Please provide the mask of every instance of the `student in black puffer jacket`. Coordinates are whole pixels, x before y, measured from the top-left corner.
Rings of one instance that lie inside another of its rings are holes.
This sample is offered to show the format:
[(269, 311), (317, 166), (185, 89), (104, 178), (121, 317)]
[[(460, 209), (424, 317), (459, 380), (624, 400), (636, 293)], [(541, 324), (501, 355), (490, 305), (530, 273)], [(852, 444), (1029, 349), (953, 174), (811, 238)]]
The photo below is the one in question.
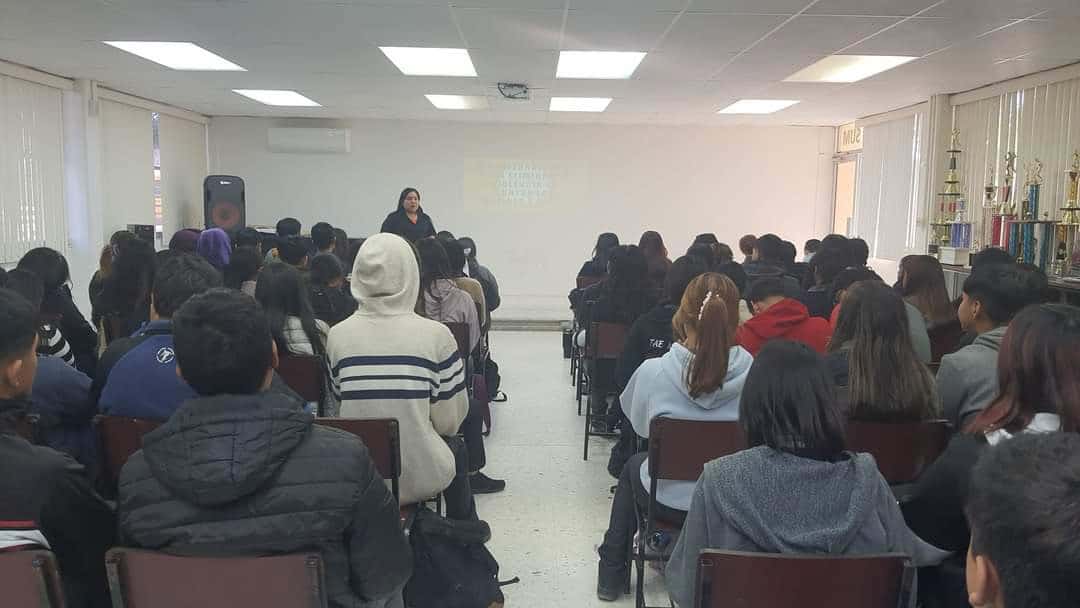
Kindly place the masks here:
[(411, 574), (411, 552), (400, 527), (398, 505), (377, 472), (364, 444), (348, 433), (315, 425), (299, 401), (265, 390), (269, 386), (276, 358), (267, 320), (256, 302), (237, 291), (218, 289), (191, 298), (173, 318), (176, 359), (186, 381), (202, 396), (185, 403), (165, 424), (144, 438), (144, 449), (132, 456), (122, 471), (119, 490), (119, 518), (124, 544), (179, 554), (225, 555), (260, 555), (317, 550), (325, 562), (327, 591), (330, 607), (391, 606)]

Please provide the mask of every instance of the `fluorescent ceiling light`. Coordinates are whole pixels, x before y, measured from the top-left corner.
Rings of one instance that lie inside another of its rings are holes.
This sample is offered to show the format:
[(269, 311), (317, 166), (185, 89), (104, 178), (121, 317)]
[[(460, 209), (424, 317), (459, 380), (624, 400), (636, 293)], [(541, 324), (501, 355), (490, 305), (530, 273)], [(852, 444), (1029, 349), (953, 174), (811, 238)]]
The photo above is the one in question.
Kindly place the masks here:
[(643, 52), (570, 51), (569, 51), (561, 51), (558, 63), (556, 77), (570, 79), (629, 79), (647, 54)]
[(379, 47), (386, 57), (405, 75), (424, 76), (443, 76), (476, 77), (477, 73), (467, 49), (437, 48), (403, 47)]
[(225, 59), (190, 42), (158, 42), (136, 41), (105, 41), (106, 44), (154, 62), (176, 70), (221, 71), (246, 71), (246, 69)]
[(549, 111), (572, 112), (604, 112), (612, 100), (612, 98), (602, 97), (552, 97), (550, 102)]
[(449, 110), (475, 110), (488, 108), (488, 102), (486, 97), (480, 96), (445, 95), (435, 94), (428, 94), (424, 96), (438, 109)]
[(797, 100), (750, 99), (743, 99), (717, 112), (720, 114), (768, 114), (773, 113), (799, 103)]
[(847, 55), (831, 55), (799, 71), (785, 79), (786, 82), (810, 82), (849, 83), (856, 82), (912, 61), (919, 58), (910, 56)]
[(267, 105), (276, 106), (313, 107), (321, 107), (321, 104), (293, 90), (264, 90), (234, 89), (233, 92)]

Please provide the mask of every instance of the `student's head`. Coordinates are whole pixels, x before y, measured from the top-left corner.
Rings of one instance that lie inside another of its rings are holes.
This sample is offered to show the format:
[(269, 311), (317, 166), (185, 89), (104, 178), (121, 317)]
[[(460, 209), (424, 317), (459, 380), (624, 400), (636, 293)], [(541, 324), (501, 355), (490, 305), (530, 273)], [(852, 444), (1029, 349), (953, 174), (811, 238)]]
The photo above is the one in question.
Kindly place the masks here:
[(620, 245), (619, 239), (617, 235), (609, 232), (599, 234), (593, 252), (593, 260), (599, 264), (601, 268), (606, 269), (612, 251)]
[(456, 277), (463, 276), (463, 272), (466, 262), (466, 256), (464, 250), (458, 241), (452, 237), (445, 239), (439, 239), (446, 253), (451, 277)]
[(786, 268), (795, 264), (797, 255), (797, 248), (794, 243), (787, 241), (782, 241), (782, 249), (781, 247), (782, 256), (780, 260)]
[(298, 236), (291, 236), (280, 242), (278, 246), (279, 259), (286, 264), (294, 267), (300, 269), (306, 268), (308, 261), (308, 253), (307, 248), (302, 238)]
[(39, 247), (29, 251), (18, 261), (17, 268), (28, 271), (36, 275), (41, 279), (44, 292), (41, 308), (46, 313), (58, 315), (61, 311), (60, 300), (62, 288), (70, 279), (70, 273), (68, 263), (65, 257), (57, 251), (46, 247)]
[(1080, 517), (1080, 435), (1073, 433), (1020, 434), (989, 450), (978, 462), (972, 476), (966, 511), (971, 531), (971, 540), (965, 571), (970, 604), (975, 608), (1074, 608), (1080, 604), (1080, 537), (1076, 530)]
[(974, 331), (981, 333), (1009, 323), (1018, 312), (1028, 305), (1039, 303), (1042, 299), (1045, 282), (1037, 275), (1014, 264), (1004, 265), (991, 264), (976, 267), (964, 282), (961, 302), (958, 311), (958, 316), (964, 331)]
[(744, 433), (748, 447), (767, 446), (773, 449), (806, 457), (829, 460), (836, 459), (845, 448), (845, 419), (836, 404), (835, 386), (822, 358), (805, 344), (784, 340), (768, 341), (755, 358), (742, 390), (739, 408), (739, 423)]
[(757, 239), (755, 235), (751, 234), (748, 234), (741, 237), (738, 244), (741, 253), (745, 256), (752, 256), (754, 251)]
[(149, 303), (150, 292), (153, 286), (156, 267), (156, 258), (153, 245), (143, 239), (130, 239), (121, 242), (115, 247), (111, 273), (105, 281), (103, 289), (103, 298), (107, 301), (110, 311), (125, 314), (132, 312), (138, 306)]
[(734, 254), (730, 246), (725, 243), (717, 243), (714, 247), (718, 264), (722, 265), (730, 263), (734, 261)]
[[(857, 283), (867, 281), (883, 282), (880, 276), (868, 268), (862, 268), (856, 267), (842, 270), (833, 281), (831, 290), (833, 294), (834, 303), (842, 303), (845, 299), (848, 291), (851, 286)], [(823, 255), (824, 251), (818, 254)]]
[(933, 379), (916, 354), (911, 340), (905, 303), (897, 292), (880, 281), (866, 280), (854, 284), (847, 289), (829, 348), (833, 352), (846, 350), (848, 355), (850, 403), (850, 416), (860, 420), (889, 422), (926, 420), (937, 417), (937, 402)]
[(257, 276), (263, 265), (264, 257), (255, 249), (248, 247), (241, 247), (233, 251), (229, 263), (225, 268), (223, 274), (223, 286), (240, 290), (244, 282), (257, 280)]
[(612, 252), (609, 267), (609, 282), (612, 289), (635, 290), (642, 290), (650, 287), (650, 283), (647, 260), (641, 250), (636, 245), (625, 245), (617, 248)]
[(326, 222), (318, 222), (311, 227), (311, 239), (316, 249), (320, 252), (328, 252), (333, 249), (336, 243), (336, 238), (333, 226)]
[(692, 244), (693, 245), (703, 244), (712, 246), (718, 243), (718, 239), (714, 233), (703, 233), (697, 235), (694, 240)]
[(821, 248), (808, 263), (813, 272), (815, 284), (819, 286), (831, 286), (837, 277), (847, 266), (847, 257), (839, 247)]
[[(169, 243), (168, 250), (175, 252), (192, 254), (196, 252), (197, 241), (201, 231), (193, 229), (182, 229), (174, 233)], [(134, 233), (127, 232), (134, 238)]]
[(192, 296), (223, 285), (221, 273), (203, 259), (197, 256), (180, 254), (173, 257), (161, 265), (156, 272), (152, 294), (152, 318), (169, 319)]
[(420, 209), (420, 194), (418, 190), (411, 187), (407, 187), (400, 193), (399, 198), (398, 209), (411, 214), (417, 213)]
[(803, 249), (804, 255), (810, 256), (817, 253), (821, 246), (821, 241), (818, 239), (809, 239), (804, 243), (804, 247)]
[(292, 236), (299, 236), (302, 230), (302, 226), (299, 220), (291, 217), (287, 217), (278, 221), (276, 225), (276, 233), (278, 237), (283, 239)]
[(262, 307), (278, 349), (282, 353), (288, 352), (289, 341), (284, 334), (289, 317), (295, 317), (299, 319), (302, 328), (317, 355), (323, 352), (322, 341), (319, 334), (304, 279), (300, 271), (296, 268), (287, 264), (275, 262), (267, 265), (260, 271), (256, 285), (255, 298)]
[(714, 271), (729, 278), (735, 285), (739, 294), (744, 294), (748, 284), (748, 276), (742, 265), (732, 261), (725, 263), (720, 263)]
[(37, 366), (36, 351), (38, 340), (38, 330), (37, 315), (32, 304), (21, 295), (8, 289), (0, 289), (0, 398), (16, 398), (28, 396), (31, 391)]
[(970, 264), (973, 271), (980, 266), (997, 265), (1010, 265), (1015, 264), (1016, 259), (1005, 250), (995, 247), (990, 247), (980, 251), (971, 257)]
[(348, 236), (344, 229), (337, 227), (333, 228), (334, 236), (334, 248), (333, 252), (338, 258), (342, 262), (347, 259), (350, 244)]
[(245, 227), (237, 232), (234, 238), (234, 249), (248, 248), (252, 249), (261, 254), (262, 252), (262, 236), (255, 228)]
[(848, 240), (848, 244), (851, 260), (851, 265), (859, 267), (863, 267), (867, 266), (869, 258), (869, 247), (867, 242), (859, 237)]
[(190, 297), (173, 316), (173, 335), (177, 372), (198, 394), (206, 396), (222, 394), (255, 394), (265, 389), (271, 384), (273, 368), (277, 365), (277, 355), (266, 316), (257, 301), (238, 291), (220, 288)]
[(711, 270), (715, 268), (718, 264), (716, 256), (716, 252), (714, 248), (707, 244), (702, 243), (693, 245), (686, 251), (686, 256), (694, 257), (700, 260)]
[(774, 277), (768, 277), (754, 281), (751, 285), (747, 294), (747, 299), (754, 315), (758, 315), (764, 312), (777, 303), (785, 299), (785, 293), (784, 284), (781, 279)]
[(931, 324), (941, 324), (949, 322), (957, 316), (947, 293), (944, 274), (940, 263), (936, 258), (926, 255), (911, 255), (903, 258), (900, 263), (899, 280), (901, 292), (905, 299), (915, 306)]
[(477, 247), (474, 238), (467, 236), (457, 238), (458, 243), (462, 248), (468, 260), (476, 260), (477, 256)]
[(420, 261), (420, 282), (421, 292), (433, 292), (437, 281), (451, 278), (450, 262), (442, 242), (434, 237), (427, 237), (416, 242), (415, 247)]
[(41, 307), (44, 297), (44, 288), (42, 280), (35, 274), (27, 270), (21, 269), (16, 269), (7, 273), (1, 286), (22, 296), (32, 305), (36, 316), (40, 315)]
[(1013, 319), (1000, 345), (997, 365), (999, 390), (997, 398), (973, 420), (967, 431), (977, 433), (1003, 428), (1014, 434), (1028, 425), (1036, 414), (1041, 412), (1059, 414), (1064, 430), (1080, 433), (1080, 374), (1076, 373), (1076, 366), (1080, 358), (1080, 308), (1061, 304), (1042, 304), (1026, 308)]
[(211, 228), (200, 233), (196, 245), (196, 253), (220, 271), (224, 269), (229, 263), (232, 250), (231, 240), (226, 232), (219, 228)]
[(344, 270), (340, 261), (336, 255), (324, 253), (316, 256), (311, 260), (310, 265), (309, 277), (311, 284), (322, 287), (335, 289), (340, 287), (344, 281)]
[(447, 230), (441, 230), (436, 233), (435, 237), (441, 240), (456, 240), (455, 235), (451, 232)]
[(660, 259), (668, 257), (668, 251), (659, 232), (649, 230), (643, 233), (639, 240), (638, 246), (644, 255), (649, 259), (658, 258)]
[(687, 366), (685, 379), (689, 394), (694, 397), (713, 392), (722, 386), (727, 373), (730, 351), (738, 324), (738, 305), (739, 293), (733, 282), (725, 276), (711, 272), (699, 276), (692, 280), (685, 290), (680, 305), (673, 318), (672, 325), (674, 338), (694, 354)]
[(708, 267), (701, 259), (693, 256), (683, 256), (674, 261), (665, 278), (664, 291), (667, 302), (677, 306), (681, 304), (686, 289), (690, 282), (699, 276), (708, 272)]
[(774, 234), (765, 234), (758, 238), (754, 247), (753, 259), (756, 261), (775, 264), (782, 264), (785, 256), (785, 250), (782, 239)]
[(360, 250), (366, 239), (360, 237), (350, 244), (347, 258), (345, 261), (345, 269), (346, 275), (350, 275), (351, 273)]

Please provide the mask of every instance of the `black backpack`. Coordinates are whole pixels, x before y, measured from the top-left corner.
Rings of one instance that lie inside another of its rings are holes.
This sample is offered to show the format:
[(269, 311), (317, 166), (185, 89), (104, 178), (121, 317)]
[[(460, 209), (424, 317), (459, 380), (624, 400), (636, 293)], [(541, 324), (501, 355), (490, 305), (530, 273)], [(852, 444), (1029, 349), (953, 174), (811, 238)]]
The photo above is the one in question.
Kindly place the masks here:
[(490, 538), (490, 530), (486, 522), (450, 520), (420, 505), (407, 526), (414, 561), (413, 574), (404, 591), (405, 605), (410, 608), (502, 608), (504, 601), (498, 580), (499, 564), (484, 545)]

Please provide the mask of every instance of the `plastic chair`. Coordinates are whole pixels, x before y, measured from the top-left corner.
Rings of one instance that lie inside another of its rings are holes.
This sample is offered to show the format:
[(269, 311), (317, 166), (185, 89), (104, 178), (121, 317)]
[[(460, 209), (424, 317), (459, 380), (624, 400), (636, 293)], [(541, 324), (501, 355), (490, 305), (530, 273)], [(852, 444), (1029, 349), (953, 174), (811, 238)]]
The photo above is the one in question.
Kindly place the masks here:
[(162, 424), (162, 421), (114, 416), (99, 415), (93, 420), (100, 436), (104, 466), (104, 480), (108, 489), (115, 492), (122, 468), (132, 454), (141, 449), (143, 436), (152, 431)]
[(621, 354), (630, 328), (624, 325), (609, 323), (590, 323), (587, 338), (586, 356), (591, 364), (591, 376), (588, 382), (589, 389), (585, 409), (585, 426), (583, 456), (583, 460), (588, 460), (588, 449), (590, 436), (616, 437), (614, 433), (600, 433), (592, 431), (593, 413), (593, 398), (606, 400), (610, 395), (610, 391), (598, 391), (596, 387), (606, 385), (596, 376), (601, 372), (599, 364), (603, 361), (614, 363)]
[(951, 434), (951, 426), (944, 420), (906, 423), (848, 422), (846, 429), (846, 441), (849, 451), (870, 453), (875, 459), (882, 475), (890, 485), (907, 484), (915, 481), (928, 466), (944, 451)]
[(826, 606), (830, 608), (907, 608), (915, 570), (903, 554), (885, 554), (858, 556), (831, 556), (752, 553), (706, 549), (699, 555), (694, 608), (725, 608), (733, 606), (744, 608), (789, 608), (793, 606)]
[(41, 549), (0, 552), (0, 587), (3, 597), (3, 606), (13, 608), (65, 608), (65, 601), (55, 556), (49, 551)]
[(394, 419), (316, 418), (315, 423), (324, 426), (335, 428), (349, 433), (359, 438), (365, 445), (380, 475), (386, 480), (390, 481), (395, 500), (400, 502), (400, 489), (399, 485), (402, 467), (401, 459), (399, 423)]
[(106, 564), (114, 608), (230, 608), (255, 605), (261, 608), (326, 608), (327, 602), (321, 557), (317, 554), (305, 553), (266, 557), (184, 557), (149, 551), (115, 547), (106, 554)]

